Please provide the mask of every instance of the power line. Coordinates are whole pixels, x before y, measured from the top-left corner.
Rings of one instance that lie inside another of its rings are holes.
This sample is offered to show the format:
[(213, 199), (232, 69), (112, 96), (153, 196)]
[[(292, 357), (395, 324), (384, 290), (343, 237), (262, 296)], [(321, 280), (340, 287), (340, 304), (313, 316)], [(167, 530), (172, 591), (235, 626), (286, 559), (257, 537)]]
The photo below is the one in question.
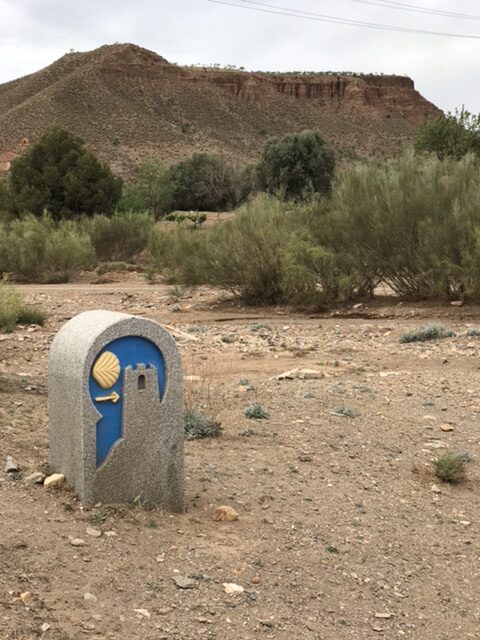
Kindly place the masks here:
[(426, 35), (480, 40), (480, 35), (461, 34), (420, 29), (360, 21), (293, 9), (285, 7), (258, 2), (251, 0), (240, 0), (243, 4), (236, 2), (221, 0), (206, 0), (209, 2), (221, 5), (229, 6), (269, 14), (299, 18), (312, 21), (330, 23), (352, 26), (369, 29)]
[(394, 0), (353, 0), (354, 2), (387, 8), (431, 15), (435, 15), (460, 19), (478, 21), (480, 20), (480, 16), (449, 11), (419, 6), (417, 6), (402, 2), (398, 2)]

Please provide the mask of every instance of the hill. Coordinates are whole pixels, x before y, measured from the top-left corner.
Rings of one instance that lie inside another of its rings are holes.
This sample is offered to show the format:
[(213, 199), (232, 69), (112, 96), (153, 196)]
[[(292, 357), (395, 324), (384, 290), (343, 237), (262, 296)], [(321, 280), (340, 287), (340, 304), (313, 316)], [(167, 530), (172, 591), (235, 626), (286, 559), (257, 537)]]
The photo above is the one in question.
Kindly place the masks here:
[(155, 53), (131, 44), (104, 45), (93, 51), (67, 54), (46, 68), (25, 77), (0, 85), (0, 170), (7, 169), (11, 159), (52, 125), (59, 125), (81, 136), (92, 150), (118, 173), (127, 177), (142, 156), (157, 155), (168, 165), (198, 151), (217, 152), (232, 160), (243, 162), (254, 161), (267, 137), (310, 128), (316, 129), (335, 146), (340, 156), (345, 158), (372, 155), (392, 155), (408, 143), (417, 124), (424, 119), (438, 116), (442, 112), (416, 91), (412, 80), (407, 77), (326, 73), (262, 73), (200, 67), (178, 67)]

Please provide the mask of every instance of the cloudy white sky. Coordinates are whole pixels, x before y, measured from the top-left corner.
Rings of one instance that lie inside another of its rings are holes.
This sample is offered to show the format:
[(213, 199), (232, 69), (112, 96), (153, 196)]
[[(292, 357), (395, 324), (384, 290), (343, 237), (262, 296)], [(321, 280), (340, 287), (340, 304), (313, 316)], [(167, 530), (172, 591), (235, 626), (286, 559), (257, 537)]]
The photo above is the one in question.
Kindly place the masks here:
[[(170, 60), (181, 64), (202, 63), (232, 64), (250, 69), (275, 70), (346, 70), (406, 74), (413, 78), (418, 89), (429, 99), (445, 110), (451, 110), (464, 104), (471, 111), (480, 112), (480, 0), (258, 0), (266, 5), (282, 7), (285, 14), (291, 10), (309, 12), (308, 18), (327, 16), (419, 30), (478, 36), (478, 39), (433, 36), (425, 33), (405, 33), (364, 28), (251, 10), (246, 7), (260, 6), (244, 0), (223, 0), (228, 5), (201, 0), (44, 0), (0, 0), (0, 83), (35, 71), (47, 65), (71, 49), (84, 51), (107, 43), (131, 42), (153, 50)], [(460, 18), (430, 13), (428, 10), (466, 14), (477, 18)]]

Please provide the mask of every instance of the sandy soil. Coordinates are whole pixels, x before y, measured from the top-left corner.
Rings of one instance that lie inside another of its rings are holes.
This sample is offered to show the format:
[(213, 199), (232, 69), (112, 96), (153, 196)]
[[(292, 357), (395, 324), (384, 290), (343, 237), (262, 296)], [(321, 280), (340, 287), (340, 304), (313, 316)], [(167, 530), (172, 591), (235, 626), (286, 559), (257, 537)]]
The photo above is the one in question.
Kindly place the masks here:
[[(399, 304), (394, 300), (312, 316), (295, 314), (280, 308), (246, 308), (220, 299), (220, 293), (202, 289), (175, 299), (171, 288), (132, 282), (98, 286), (80, 285), (21, 287), (28, 301), (46, 309), (50, 315), (44, 329), (24, 327), (0, 339), (0, 639), (136, 639), (253, 638), (338, 640), (406, 637), (414, 640), (480, 638), (479, 492), (480, 338), (466, 337), (467, 328), (480, 326), (480, 308)], [(187, 513), (173, 516), (137, 506), (84, 508), (68, 488), (52, 492), (24, 480), (30, 473), (43, 469), (48, 458), (46, 395), (46, 368), (49, 345), (58, 328), (78, 311), (95, 308), (117, 309), (144, 315), (186, 332), (178, 339), (187, 375), (201, 378), (187, 384), (187, 403), (217, 416), (224, 428), (221, 439), (186, 442)], [(430, 460), (446, 450), (470, 454), (465, 481), (457, 485), (442, 484), (430, 472)], [(423, 344), (401, 345), (398, 338), (406, 331), (435, 320), (457, 331), (455, 338)], [(323, 372), (320, 379), (278, 381), (275, 376), (295, 367), (309, 367)], [(231, 505), (240, 515), (238, 522), (218, 523), (211, 519), (217, 505)], [(243, 416), (246, 405), (258, 401), (270, 414), (269, 420), (255, 421)], [(22, 470), (17, 477), (4, 473), (5, 456), (12, 455)], [(172, 579), (177, 575), (193, 578), (193, 588), (180, 589)], [(235, 583), (245, 588), (241, 595), (227, 595), (222, 583)], [(337, 407), (349, 408), (356, 417), (335, 416)], [(72, 547), (71, 538), (83, 538), (85, 546)], [(96, 529), (103, 535), (93, 538), (86, 529)], [(250, 388), (239, 383), (248, 378)]]

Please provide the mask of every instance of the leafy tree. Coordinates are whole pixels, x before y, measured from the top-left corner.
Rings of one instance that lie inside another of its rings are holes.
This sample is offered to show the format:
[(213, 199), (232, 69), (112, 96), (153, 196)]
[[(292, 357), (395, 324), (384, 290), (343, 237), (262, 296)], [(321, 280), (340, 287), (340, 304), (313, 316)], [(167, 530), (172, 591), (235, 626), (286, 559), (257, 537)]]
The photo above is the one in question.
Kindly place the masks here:
[(304, 131), (298, 134), (290, 134), (280, 138), (273, 138), (268, 141), (263, 148), (261, 160), (258, 166), (258, 176), (260, 187), (269, 193), (280, 194), (286, 199), (301, 199), (306, 194), (311, 193), (330, 194), (335, 168), (335, 161), (333, 152), (330, 146), (315, 131)]
[(195, 210), (214, 211), (229, 210), (235, 208), (240, 201), (246, 197), (251, 188), (248, 179), (247, 170), (241, 170), (231, 165), (219, 156), (202, 153), (197, 153), (190, 158), (172, 166), (170, 170), (170, 175), (174, 185), (174, 191), (173, 204), (175, 208), (183, 210), (197, 209)]
[(121, 195), (122, 187), (122, 179), (114, 177), (109, 168), (97, 160), (94, 155), (85, 149), (83, 141), (67, 131), (54, 127), (28, 149), (24, 154), (12, 162), (10, 174), (11, 205), (14, 213), (30, 212), (39, 217), (46, 209), (55, 219), (68, 218), (81, 214), (92, 215), (96, 213), (111, 214)]
[(414, 145), (417, 153), (424, 152), (435, 153), (440, 160), (450, 157), (459, 160), (470, 152), (480, 158), (480, 115), (474, 115), (463, 108), (432, 121), (422, 123), (417, 130)]
[(152, 212), (156, 216), (166, 213), (171, 207), (172, 199), (174, 192), (174, 186), (168, 171), (163, 168), (157, 159), (153, 158), (146, 158), (141, 163), (135, 173), (134, 181), (124, 189), (124, 193), (119, 205), (120, 210), (147, 211)]

